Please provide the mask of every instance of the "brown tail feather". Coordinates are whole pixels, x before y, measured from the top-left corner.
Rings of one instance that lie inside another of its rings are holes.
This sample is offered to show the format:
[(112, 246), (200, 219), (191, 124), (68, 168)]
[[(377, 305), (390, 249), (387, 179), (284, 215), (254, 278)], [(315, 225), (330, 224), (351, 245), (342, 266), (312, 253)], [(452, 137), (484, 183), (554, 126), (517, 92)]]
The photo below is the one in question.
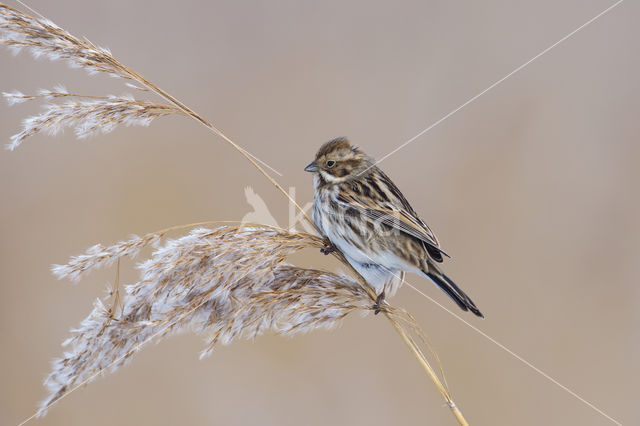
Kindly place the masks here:
[(456, 302), (461, 309), (465, 311), (469, 310), (477, 316), (484, 318), (484, 315), (479, 310), (471, 299), (449, 278), (433, 264), (430, 261), (428, 265), (428, 270), (422, 270), (427, 276)]

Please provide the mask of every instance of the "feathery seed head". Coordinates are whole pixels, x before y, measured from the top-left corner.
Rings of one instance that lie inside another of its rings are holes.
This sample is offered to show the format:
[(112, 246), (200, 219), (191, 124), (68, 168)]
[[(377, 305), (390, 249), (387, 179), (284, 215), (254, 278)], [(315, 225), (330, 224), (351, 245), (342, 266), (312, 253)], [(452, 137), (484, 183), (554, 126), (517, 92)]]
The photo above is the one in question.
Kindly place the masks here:
[(4, 93), (5, 98), (12, 104), (38, 98), (50, 99), (69, 97), (76, 97), (80, 99), (63, 103), (56, 103), (44, 104), (45, 112), (24, 119), (22, 130), (11, 138), (11, 143), (5, 146), (9, 150), (13, 150), (26, 139), (41, 132), (53, 135), (58, 134), (64, 127), (71, 127), (80, 140), (99, 133), (109, 133), (119, 125), (137, 125), (148, 126), (153, 119), (170, 114), (184, 114), (180, 109), (172, 105), (160, 103), (136, 100), (129, 96), (119, 96), (93, 97), (70, 94), (62, 86), (52, 90), (40, 90), (37, 96), (24, 95), (20, 92)]
[(28, 49), (36, 59), (43, 56), (53, 60), (65, 59), (73, 68), (84, 68), (90, 73), (104, 72), (122, 78), (131, 79), (127, 69), (113, 58), (109, 50), (95, 45), (87, 40), (75, 37), (50, 21), (43, 18), (36, 18), (26, 14), (7, 5), (0, 4), (0, 44), (6, 44), (15, 54), (24, 49)]
[[(139, 264), (140, 281), (127, 287), (121, 310), (108, 308), (102, 300), (96, 300), (93, 310), (77, 329), (72, 330), (73, 336), (64, 343), (72, 348), (53, 364), (53, 370), (45, 382), (51, 392), (41, 406), (40, 415), (44, 414), (49, 406), (79, 384), (89, 382), (104, 371), (113, 371), (128, 361), (144, 343), (183, 330), (189, 329), (207, 334), (207, 345), (201, 356), (209, 355), (218, 343), (226, 344), (239, 337), (253, 338), (267, 331), (287, 335), (335, 326), (352, 311), (369, 312), (372, 304), (367, 291), (351, 278), (330, 273), (287, 265), (284, 261), (287, 256), (304, 248), (323, 246), (322, 239), (309, 234), (256, 225), (252, 226), (225, 226), (213, 229), (196, 229), (186, 236), (168, 241), (156, 249), (151, 258)], [(52, 268), (57, 276), (76, 279), (89, 270), (111, 263), (123, 256), (134, 256), (141, 248), (158, 240), (160, 234), (151, 234), (107, 247), (100, 245), (93, 246), (83, 255), (72, 258), (68, 264)]]
[(24, 102), (28, 100), (33, 99), (33, 97), (31, 96), (26, 95), (19, 91), (15, 90), (16, 91), (8, 92), (4, 92), (2, 93), (3, 97), (7, 100), (8, 105), (11, 106)]

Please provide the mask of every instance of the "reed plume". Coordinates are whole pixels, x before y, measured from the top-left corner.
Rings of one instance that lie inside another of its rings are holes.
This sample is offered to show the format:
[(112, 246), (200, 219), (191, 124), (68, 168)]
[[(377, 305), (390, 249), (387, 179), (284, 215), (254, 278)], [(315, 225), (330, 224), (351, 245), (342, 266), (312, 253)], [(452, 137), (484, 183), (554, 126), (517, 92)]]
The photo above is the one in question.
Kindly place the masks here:
[[(227, 344), (241, 336), (252, 338), (267, 331), (290, 335), (319, 328), (331, 328), (352, 311), (368, 312), (373, 307), (367, 292), (352, 279), (327, 272), (295, 267), (285, 263), (286, 257), (302, 248), (323, 246), (322, 240), (312, 235), (257, 225), (253, 226), (225, 226), (214, 229), (199, 228), (180, 238), (170, 240), (158, 247), (149, 259), (139, 264), (140, 282), (126, 286), (126, 295), (120, 310), (116, 305), (109, 307), (106, 300), (96, 299), (92, 312), (64, 344), (72, 349), (53, 363), (53, 370), (46, 380), (51, 395), (41, 404), (40, 416), (45, 414), (48, 407), (74, 387), (88, 382), (106, 370), (113, 371), (128, 361), (143, 343), (159, 339), (169, 334), (189, 329), (206, 335), (206, 346), (200, 357), (210, 354), (217, 343)], [(83, 256), (84, 272), (135, 252), (123, 249), (121, 243), (103, 250), (91, 250)], [(77, 278), (77, 258), (67, 265), (53, 267), (57, 277)], [(151, 239), (133, 239), (128, 246), (137, 247)]]
[(51, 135), (55, 135), (66, 127), (72, 127), (80, 140), (100, 133), (105, 134), (111, 132), (119, 125), (123, 124), (127, 126), (135, 125), (148, 126), (153, 119), (170, 114), (183, 113), (180, 109), (172, 105), (138, 100), (129, 95), (100, 97), (68, 94), (51, 91), (42, 91), (47, 95), (25, 95), (19, 92), (3, 93), (11, 106), (21, 101), (35, 99), (42, 97), (50, 98), (75, 97), (80, 99), (61, 103), (51, 103), (44, 105), (46, 111), (41, 114), (29, 117), (23, 120), (23, 129), (11, 137), (11, 143), (5, 147), (9, 150), (13, 150), (27, 138), (43, 131)]
[[(77, 98), (73, 101), (45, 104), (45, 113), (25, 118), (22, 130), (10, 138), (12, 142), (6, 145), (7, 150), (13, 150), (29, 137), (43, 131), (53, 136), (66, 127), (73, 127), (77, 137), (81, 139), (100, 133), (109, 133), (121, 124), (148, 126), (153, 119), (170, 114), (185, 114), (184, 110), (175, 105), (134, 99), (131, 95), (123, 95), (95, 96), (69, 93), (64, 87), (59, 86), (51, 90), (40, 90), (37, 95), (26, 95), (19, 91), (7, 92), (3, 93), (10, 106), (28, 100), (41, 99), (52, 100), (64, 98)], [(75, 37), (46, 18), (34, 18), (4, 4), (0, 4), (0, 44), (6, 45), (16, 54), (25, 49), (30, 51), (35, 58), (45, 57), (51, 60), (66, 60), (72, 67), (86, 69), (90, 74), (103, 73), (145, 85), (145, 80), (115, 59), (109, 50), (95, 45), (88, 40)], [(142, 88), (131, 83), (127, 83), (128, 87)]]
[(82, 68), (93, 74), (100, 72), (106, 73), (112, 76), (127, 79), (133, 78), (120, 63), (115, 60), (108, 49), (97, 46), (85, 39), (77, 38), (44, 17), (36, 18), (26, 14), (5, 4), (0, 4), (0, 43), (5, 44), (16, 54), (25, 49), (29, 50), (35, 58), (45, 57), (51, 60), (66, 60), (73, 68)]
[[(199, 228), (182, 237), (159, 243), (168, 230), (130, 239), (108, 247), (97, 245), (63, 265), (56, 265), (52, 268), (55, 275), (77, 280), (92, 269), (113, 264), (125, 256), (135, 256), (144, 246), (153, 245), (157, 248), (150, 258), (140, 264), (140, 281), (127, 287), (122, 306), (97, 299), (93, 310), (65, 343), (72, 348), (53, 364), (53, 370), (45, 382), (50, 392), (37, 414), (42, 416), (52, 404), (106, 371), (112, 371), (128, 361), (139, 348), (147, 342), (181, 330), (191, 329), (207, 335), (207, 344), (202, 356), (209, 354), (218, 342), (225, 344), (240, 336), (253, 337), (267, 331), (288, 335), (336, 325), (351, 312), (373, 310), (375, 295), (338, 250), (333, 253), (357, 278), (292, 266), (284, 263), (288, 255), (307, 247), (323, 248), (325, 241), (316, 236), (259, 225), (248, 226), (221, 226), (214, 229)], [(28, 50), (36, 57), (44, 56), (52, 60), (66, 60), (71, 66), (124, 79), (126, 85), (158, 94), (164, 102), (140, 100), (130, 96), (96, 96), (71, 93), (61, 87), (26, 95), (18, 91), (3, 93), (10, 105), (36, 99), (47, 100), (44, 113), (25, 119), (22, 131), (15, 135), (7, 148), (12, 150), (29, 137), (43, 131), (53, 134), (65, 127), (73, 127), (79, 139), (100, 132), (107, 133), (120, 124), (147, 125), (155, 118), (170, 114), (181, 114), (193, 118), (231, 145), (255, 167), (313, 224), (303, 210), (280, 185), (260, 166), (259, 161), (206, 120), (170, 94), (115, 59), (109, 50), (97, 46), (85, 39), (77, 38), (45, 18), (36, 18), (0, 3), (0, 44), (5, 44), (16, 53), (24, 49)], [(423, 336), (422, 330), (409, 314), (385, 304), (381, 309), (440, 392), (460, 424), (467, 424), (443, 383), (431, 366), (413, 335)]]

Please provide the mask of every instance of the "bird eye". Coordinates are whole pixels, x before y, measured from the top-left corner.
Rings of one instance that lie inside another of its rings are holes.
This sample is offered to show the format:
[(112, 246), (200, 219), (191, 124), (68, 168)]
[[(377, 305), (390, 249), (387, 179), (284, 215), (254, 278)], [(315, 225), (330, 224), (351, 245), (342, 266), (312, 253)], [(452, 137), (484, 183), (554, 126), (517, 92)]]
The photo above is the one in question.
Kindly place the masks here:
[(333, 167), (335, 165), (335, 161), (331, 160), (330, 160), (326, 162), (328, 168), (329, 167)]

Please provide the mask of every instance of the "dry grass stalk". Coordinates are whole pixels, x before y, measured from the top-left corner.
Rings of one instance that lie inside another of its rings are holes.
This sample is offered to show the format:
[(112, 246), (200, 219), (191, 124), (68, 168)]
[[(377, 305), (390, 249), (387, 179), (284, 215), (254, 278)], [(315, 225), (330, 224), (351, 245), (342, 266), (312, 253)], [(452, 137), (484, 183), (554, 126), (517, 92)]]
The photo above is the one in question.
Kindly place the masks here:
[[(277, 183), (258, 163), (263, 163), (226, 136), (216, 127), (176, 98), (119, 61), (113, 57), (108, 49), (97, 47), (88, 41), (77, 38), (45, 18), (35, 18), (0, 2), (0, 44), (7, 45), (16, 53), (26, 48), (36, 57), (45, 56), (52, 60), (66, 59), (72, 67), (82, 67), (90, 73), (102, 72), (138, 83), (138, 85), (127, 83), (130, 87), (154, 92), (209, 129), (232, 146), (266, 177), (311, 223), (310, 219), (303, 210), (282, 186)], [(8, 149), (12, 149), (13, 144), (6, 145)]]
[[(68, 263), (61, 265), (52, 265), (52, 273), (60, 279), (65, 278), (75, 282), (79, 281), (84, 275), (92, 270), (106, 266), (110, 266), (124, 257), (135, 258), (141, 249), (150, 246), (157, 247), (161, 239), (168, 233), (172, 231), (181, 230), (198, 227), (216, 225), (238, 225), (242, 222), (234, 221), (208, 221), (175, 226), (141, 236), (133, 235), (128, 239), (106, 247), (101, 244), (97, 244), (91, 247), (82, 255), (72, 256)], [(269, 228), (269, 226), (256, 224), (260, 226)]]
[(141, 237), (132, 235), (131, 239), (106, 247), (101, 244), (97, 244), (91, 247), (82, 255), (73, 256), (67, 264), (63, 265), (52, 265), (52, 272), (59, 278), (67, 278), (76, 282), (80, 280), (84, 274), (92, 270), (105, 266), (110, 266), (118, 260), (124, 257), (135, 257), (142, 248), (155, 244), (160, 241), (162, 234), (158, 233), (151, 233)]
[(28, 49), (35, 58), (46, 57), (51, 60), (66, 60), (72, 67), (85, 69), (91, 73), (103, 72), (115, 77), (128, 79), (132, 78), (121, 65), (118, 61), (114, 60), (109, 50), (95, 45), (89, 41), (80, 39), (72, 35), (49, 20), (44, 18), (35, 18), (4, 4), (0, 4), (0, 43), (8, 46), (16, 55), (23, 49)]
[[(364, 312), (372, 309), (372, 303), (366, 291), (354, 280), (335, 274), (291, 266), (284, 263), (286, 257), (304, 248), (322, 246), (322, 240), (311, 235), (261, 226), (243, 227), (224, 226), (214, 229), (196, 229), (181, 238), (170, 240), (156, 250), (150, 258), (139, 265), (141, 281), (127, 287), (122, 309), (118, 312), (109, 308), (99, 299), (95, 301), (93, 311), (65, 343), (73, 348), (53, 364), (53, 371), (46, 380), (50, 395), (42, 404), (39, 414), (44, 415), (48, 407), (77, 385), (88, 382), (106, 370), (113, 371), (129, 360), (142, 344), (174, 332), (190, 329), (207, 335), (207, 346), (200, 357), (210, 354), (217, 343), (227, 344), (241, 336), (252, 338), (267, 331), (287, 335), (335, 326), (349, 313), (358, 310)], [(88, 270), (105, 263), (109, 255), (114, 262), (123, 252), (119, 243), (116, 250), (94, 251), (95, 263), (87, 260)], [(75, 261), (72, 265), (55, 269), (59, 277), (77, 277)]]
[(112, 131), (119, 125), (123, 124), (127, 126), (135, 125), (148, 126), (153, 119), (170, 114), (179, 114), (183, 113), (180, 109), (172, 105), (138, 100), (128, 95), (100, 97), (79, 95), (56, 91), (42, 91), (37, 95), (25, 95), (20, 92), (2, 93), (11, 105), (27, 100), (42, 98), (50, 99), (68, 97), (80, 98), (78, 100), (61, 103), (49, 103), (44, 105), (46, 111), (41, 114), (26, 118), (23, 122), (23, 130), (11, 137), (11, 143), (6, 146), (8, 150), (13, 150), (27, 138), (43, 131), (54, 136), (66, 127), (72, 127), (79, 140), (100, 133), (105, 134)]
[[(29, 137), (43, 131), (54, 136), (65, 127), (73, 127), (78, 138), (85, 138), (94, 134), (112, 132), (119, 124), (132, 125), (149, 125), (154, 118), (176, 113), (185, 114), (184, 110), (174, 105), (137, 100), (128, 95), (103, 97), (74, 94), (59, 86), (52, 90), (42, 90), (36, 95), (25, 95), (18, 91), (3, 93), (9, 105), (40, 98), (49, 100), (72, 97), (79, 99), (60, 104), (50, 103), (45, 105), (45, 113), (29, 117), (23, 121), (23, 129), (11, 138), (11, 143), (6, 145), (7, 149), (13, 150)], [(26, 48), (36, 57), (46, 57), (52, 60), (66, 60), (71, 66), (84, 69), (91, 73), (102, 72), (112, 76), (140, 82), (136, 75), (114, 58), (108, 49), (99, 47), (88, 41), (77, 38), (45, 18), (34, 18), (4, 4), (0, 4), (0, 43), (8, 46), (16, 53)]]
[[(278, 234), (271, 249), (282, 256), (275, 259), (258, 247), (246, 252), (234, 252), (215, 231), (199, 231), (181, 239), (171, 241), (142, 266), (142, 282), (129, 287), (122, 312), (118, 315), (97, 301), (92, 313), (67, 343), (73, 343), (74, 350), (56, 363), (47, 381), (51, 394), (38, 413), (43, 414), (49, 405), (108, 368), (115, 368), (130, 357), (139, 346), (130, 346), (157, 336), (151, 331), (163, 325), (168, 329), (155, 332), (162, 335), (190, 326), (200, 330), (210, 330), (210, 348), (219, 340), (228, 341), (242, 334), (255, 335), (267, 329), (288, 333), (333, 325), (353, 309), (369, 309), (376, 297), (359, 275), (359, 283), (337, 275), (291, 267), (282, 263), (287, 253), (295, 247), (321, 244), (321, 239), (304, 234)], [(188, 115), (208, 128), (236, 149), (255, 167), (313, 224), (301, 207), (260, 165), (256, 159), (201, 116), (165, 91), (115, 59), (108, 50), (75, 37), (46, 19), (33, 17), (0, 3), (0, 42), (16, 52), (27, 48), (35, 56), (45, 56), (52, 60), (63, 59), (92, 73), (101, 72), (135, 82), (131, 87), (154, 92), (173, 105), (147, 103), (130, 98), (77, 96), (60, 89), (31, 96), (16, 92), (5, 94), (10, 104), (41, 97), (49, 100), (75, 96), (78, 101), (49, 108), (42, 116), (32, 117), (8, 147), (13, 149), (25, 138), (42, 130), (53, 131), (64, 126), (74, 126), (79, 136), (112, 129), (119, 123), (146, 124), (155, 117), (178, 112)], [(107, 248), (97, 246), (63, 266), (53, 269), (59, 275), (76, 279), (89, 269), (116, 261), (123, 256), (132, 255), (156, 237), (146, 240), (142, 237)], [(467, 424), (409, 330), (420, 331), (419, 326), (387, 305), (383, 311), (446, 400), (460, 424)], [(200, 256), (195, 248), (216, 251), (211, 246), (212, 237), (220, 247), (227, 247), (226, 255), (244, 260), (247, 255), (256, 262), (244, 264), (244, 272), (236, 271), (238, 264), (232, 262), (210, 263)], [(252, 229), (224, 228), (223, 234), (231, 240), (251, 232), (264, 233), (264, 226)], [(197, 268), (198, 262), (207, 263), (212, 270), (205, 273)], [(333, 253), (356, 274), (340, 252)], [(173, 283), (179, 291), (162, 284)], [(275, 262), (268, 268), (265, 258)], [(224, 310), (232, 305), (236, 310)]]

